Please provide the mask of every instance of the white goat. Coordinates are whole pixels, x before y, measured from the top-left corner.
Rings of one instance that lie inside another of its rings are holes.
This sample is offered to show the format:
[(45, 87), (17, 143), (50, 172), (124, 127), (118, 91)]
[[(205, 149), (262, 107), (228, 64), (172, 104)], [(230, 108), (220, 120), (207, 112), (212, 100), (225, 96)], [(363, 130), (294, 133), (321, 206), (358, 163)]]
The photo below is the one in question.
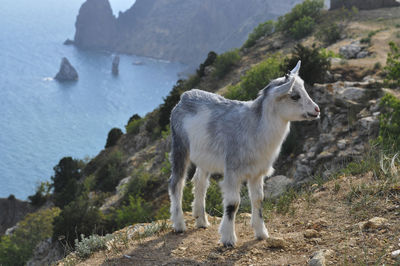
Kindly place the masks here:
[(193, 215), (196, 219), (196, 226), (204, 228), (209, 225), (205, 211), (205, 197), (209, 182), (209, 176), (213, 173), (224, 173), (224, 178), (220, 185), (223, 195), (224, 214), (220, 226), (221, 241), (224, 246), (233, 246), (236, 240), (234, 220), (240, 201), (240, 188), (243, 181), (247, 181), (252, 207), (251, 223), (257, 239), (268, 239), (268, 233), (262, 217), (263, 185), (263, 177), (271, 175), (274, 170), (272, 166), (280, 151), (281, 146), (290, 129), (290, 121), (312, 120), (318, 118), (320, 113), (319, 107), (312, 101), (305, 89), (303, 80), (298, 76), (300, 65), (300, 60), (294, 69), (288, 75), (274, 80), (260, 92), (258, 97), (253, 101), (235, 101), (226, 99), (218, 95), (198, 90), (193, 90), (183, 93), (180, 101), (174, 108), (171, 115), (172, 145), (171, 157), (172, 173), (169, 183), (169, 193), (171, 201), (171, 217), (175, 231), (181, 232), (186, 230), (182, 209), (182, 195), (186, 177), (186, 171), (191, 160), (197, 167), (193, 180), (194, 190)]

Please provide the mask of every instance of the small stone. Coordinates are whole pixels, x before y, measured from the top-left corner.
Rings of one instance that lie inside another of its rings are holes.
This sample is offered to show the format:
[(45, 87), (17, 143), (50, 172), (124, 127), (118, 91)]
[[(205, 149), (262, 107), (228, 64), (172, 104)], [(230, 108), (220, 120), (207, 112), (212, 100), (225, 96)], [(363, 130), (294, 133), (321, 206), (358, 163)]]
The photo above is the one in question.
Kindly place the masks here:
[(376, 229), (381, 228), (386, 226), (388, 221), (386, 218), (379, 217), (376, 217), (372, 218), (366, 222), (364, 222), (361, 226), (361, 228), (365, 230), (368, 229)]
[(396, 258), (400, 256), (400, 249), (398, 250), (396, 250), (391, 253), (391, 256), (392, 258)]
[(267, 239), (267, 243), (270, 248), (277, 248), (284, 249), (287, 245), (286, 240), (280, 237), (270, 237)]
[(316, 238), (321, 236), (319, 232), (313, 229), (308, 229), (303, 233), (305, 234), (303, 234), (305, 238)]
[(323, 249), (313, 253), (311, 257), (309, 262), (308, 263), (309, 266), (324, 266), (326, 265), (326, 261)]
[(344, 150), (346, 146), (346, 140), (344, 139), (342, 139), (338, 141), (337, 144), (337, 145), (340, 150)]

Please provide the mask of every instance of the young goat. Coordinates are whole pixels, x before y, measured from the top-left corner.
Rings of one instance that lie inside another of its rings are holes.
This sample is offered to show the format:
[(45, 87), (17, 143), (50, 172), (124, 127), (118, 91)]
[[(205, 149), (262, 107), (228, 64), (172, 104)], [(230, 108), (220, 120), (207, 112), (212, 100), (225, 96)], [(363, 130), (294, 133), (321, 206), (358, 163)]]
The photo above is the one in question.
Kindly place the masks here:
[(256, 238), (261, 239), (269, 238), (262, 216), (263, 186), (263, 176), (270, 176), (273, 172), (272, 166), (280, 151), (281, 146), (290, 129), (290, 121), (312, 120), (318, 118), (320, 113), (319, 107), (311, 99), (305, 89), (303, 80), (298, 76), (300, 65), (300, 60), (294, 69), (288, 75), (274, 80), (260, 92), (258, 97), (253, 101), (246, 102), (229, 100), (218, 95), (198, 90), (193, 90), (183, 93), (180, 101), (174, 108), (171, 115), (172, 145), (171, 157), (172, 173), (169, 183), (169, 193), (171, 201), (171, 217), (175, 231), (181, 232), (186, 230), (182, 209), (182, 196), (185, 183), (187, 168), (191, 160), (197, 167), (193, 180), (194, 190), (193, 215), (196, 219), (196, 227), (206, 228), (209, 224), (205, 212), (205, 197), (209, 182), (209, 176), (213, 173), (224, 173), (224, 178), (220, 185), (223, 195), (224, 214), (220, 226), (221, 241), (224, 246), (234, 246), (236, 239), (234, 222), (240, 201), (240, 188), (243, 181), (247, 182), (252, 208), (251, 224), (254, 229)]

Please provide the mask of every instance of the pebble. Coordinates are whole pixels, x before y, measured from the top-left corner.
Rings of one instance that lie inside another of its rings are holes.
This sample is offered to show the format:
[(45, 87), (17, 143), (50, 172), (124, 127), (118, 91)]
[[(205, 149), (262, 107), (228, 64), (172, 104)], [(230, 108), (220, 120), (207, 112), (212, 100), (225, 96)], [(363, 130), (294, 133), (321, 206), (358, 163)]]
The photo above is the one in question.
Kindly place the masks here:
[(400, 249), (398, 250), (396, 250), (391, 253), (391, 256), (392, 258), (396, 258), (400, 256)]

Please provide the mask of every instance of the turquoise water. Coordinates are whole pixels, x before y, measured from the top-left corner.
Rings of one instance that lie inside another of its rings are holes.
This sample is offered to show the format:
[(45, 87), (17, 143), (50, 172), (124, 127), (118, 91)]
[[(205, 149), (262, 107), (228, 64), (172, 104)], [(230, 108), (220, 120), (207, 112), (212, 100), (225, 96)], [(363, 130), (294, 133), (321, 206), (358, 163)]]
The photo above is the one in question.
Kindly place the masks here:
[[(119, 77), (111, 76), (112, 54), (105, 52), (82, 51), (72, 46), (66, 46), (62, 44), (66, 38), (73, 38), (75, 19), (83, 0), (2, 0), (0, 10), (0, 197), (6, 197), (11, 194), (23, 199), (34, 193), (36, 185), (41, 181), (49, 180), (53, 172), (53, 168), (63, 156), (71, 156), (77, 159), (95, 155), (104, 147), (108, 131), (113, 127), (123, 128), (130, 116), (135, 113), (142, 115), (152, 110), (162, 102), (162, 97), (166, 96), (178, 77), (178, 73), (184, 69), (183, 65), (124, 55), (121, 56)], [(79, 72), (79, 81), (75, 83), (59, 83), (51, 79), (55, 74), (64, 55)], [(114, 14), (129, 7), (133, 1), (116, 0), (112, 3)], [(143, 65), (132, 65), (136, 61), (143, 61)]]

